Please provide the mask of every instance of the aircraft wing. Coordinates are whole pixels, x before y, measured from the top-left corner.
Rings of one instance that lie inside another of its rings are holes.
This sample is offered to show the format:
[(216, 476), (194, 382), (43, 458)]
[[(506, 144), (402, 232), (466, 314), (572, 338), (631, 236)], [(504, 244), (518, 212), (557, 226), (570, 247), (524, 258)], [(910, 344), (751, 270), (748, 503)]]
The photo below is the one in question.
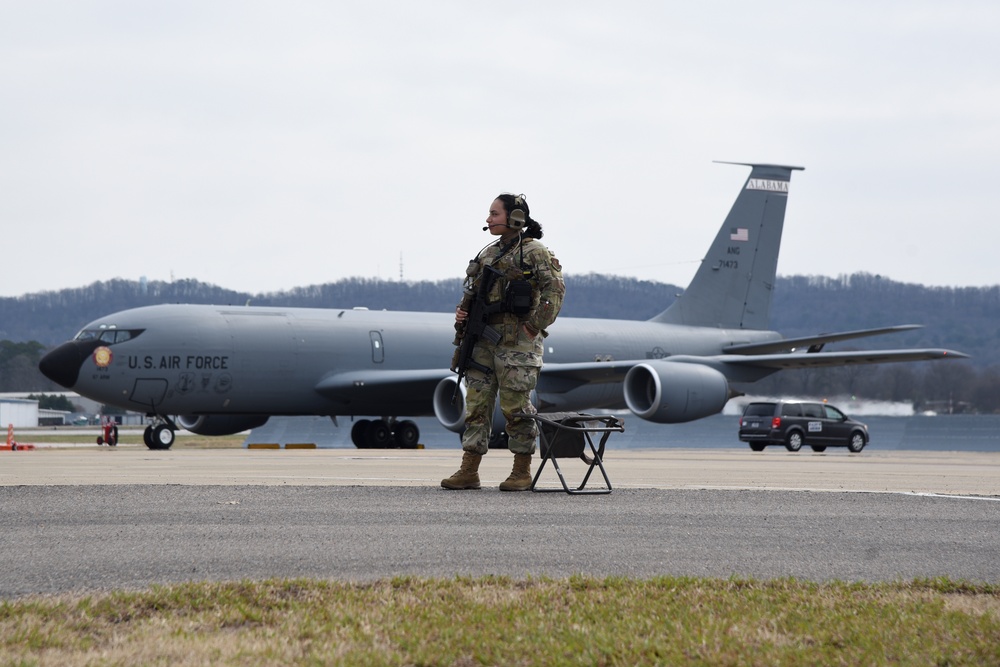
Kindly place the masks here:
[(877, 350), (863, 350), (857, 351), (744, 355), (726, 355), (711, 357), (672, 357), (671, 360), (722, 366), (732, 365), (776, 369), (811, 368), (910, 361), (936, 360), (947, 358), (969, 358), (966, 354), (952, 350), (931, 348), (923, 349)]
[[(540, 373), (537, 390), (548, 393), (565, 393), (583, 385), (622, 382), (630, 369), (641, 363), (678, 363), (706, 365), (725, 373), (726, 367), (745, 367), (777, 370), (799, 368), (811, 368), (955, 358), (969, 358), (966, 354), (948, 349), (926, 348), (920, 349), (845, 351), (841, 352), (817, 352), (700, 356), (677, 355), (657, 360), (642, 359), (599, 362), (559, 363), (544, 363)], [(428, 405), (435, 388), (442, 379), (455, 376), (449, 369), (434, 369), (367, 371), (348, 371), (327, 376), (314, 387), (316, 391), (331, 399), (358, 409), (358, 414), (362, 414), (362, 406), (374, 406), (374, 414), (378, 414), (381, 405), (423, 402), (425, 396)], [(427, 406), (422, 406), (417, 412), (423, 413)]]
[(392, 406), (392, 412), (400, 414), (432, 414), (432, 398), (436, 386), (442, 379), (456, 375), (446, 367), (438, 369), (386, 370), (372, 371), (368, 370), (346, 371), (329, 375), (315, 385), (314, 390), (358, 414), (383, 414), (388, 406)]
[(726, 373), (727, 369), (748, 368), (777, 370), (784, 369), (829, 367), (850, 365), (932, 360), (951, 358), (957, 359), (968, 358), (967, 354), (947, 349), (926, 348), (920, 349), (844, 351), (840, 352), (812, 352), (769, 354), (727, 354), (712, 356), (676, 355), (655, 360), (646, 359), (599, 362), (565, 363), (544, 363), (538, 382), (538, 391), (548, 393), (564, 393), (586, 384), (622, 382), (630, 369), (639, 364), (647, 363), (660, 364), (691, 364), (709, 366), (719, 371), (734, 381), (746, 380), (735, 373)]
[(594, 384), (616, 382), (621, 382), (632, 367), (641, 362), (640, 360), (626, 360), (622, 361), (567, 363), (553, 363), (545, 362), (542, 366), (538, 381), (537, 388), (539, 392), (562, 393), (567, 392), (586, 384)]

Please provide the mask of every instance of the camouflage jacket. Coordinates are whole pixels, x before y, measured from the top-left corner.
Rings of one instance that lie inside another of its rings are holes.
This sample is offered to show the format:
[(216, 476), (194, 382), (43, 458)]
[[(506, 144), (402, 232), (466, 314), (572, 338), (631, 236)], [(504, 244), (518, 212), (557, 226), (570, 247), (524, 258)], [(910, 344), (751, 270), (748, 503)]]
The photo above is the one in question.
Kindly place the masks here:
[(511, 281), (522, 279), (530, 283), (532, 289), (530, 313), (518, 316), (511, 313), (504, 313), (501, 319), (505, 325), (525, 325), (531, 334), (548, 336), (546, 330), (555, 320), (562, 306), (565, 290), (559, 261), (542, 243), (532, 238), (522, 238), (521, 243), (503, 253), (503, 242), (499, 241), (485, 248), (477, 258), (480, 268), (472, 280), (477, 282), (482, 274), (482, 266), (489, 265), (501, 273), (502, 277), (495, 281), (487, 298), (490, 304), (502, 301)]

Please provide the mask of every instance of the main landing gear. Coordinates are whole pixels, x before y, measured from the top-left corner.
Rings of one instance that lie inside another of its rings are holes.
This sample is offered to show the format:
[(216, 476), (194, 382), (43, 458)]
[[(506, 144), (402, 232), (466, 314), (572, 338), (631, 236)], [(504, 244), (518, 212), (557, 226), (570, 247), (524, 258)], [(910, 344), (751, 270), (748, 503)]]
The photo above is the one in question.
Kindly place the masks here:
[(397, 448), (412, 449), (417, 447), (419, 439), (419, 429), (415, 423), (409, 420), (397, 421), (393, 417), (374, 420), (361, 419), (354, 423), (351, 432), (351, 439), (356, 448)]
[(143, 441), (150, 450), (166, 450), (170, 448), (174, 442), (177, 426), (168, 418), (155, 415), (153, 423), (146, 427), (143, 433)]

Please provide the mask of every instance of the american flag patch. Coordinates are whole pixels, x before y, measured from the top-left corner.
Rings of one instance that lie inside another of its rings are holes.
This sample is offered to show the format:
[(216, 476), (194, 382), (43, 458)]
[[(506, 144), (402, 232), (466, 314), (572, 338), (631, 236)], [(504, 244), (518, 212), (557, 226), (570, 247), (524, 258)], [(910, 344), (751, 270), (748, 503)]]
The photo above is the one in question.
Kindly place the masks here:
[(745, 242), (749, 240), (748, 235), (748, 228), (731, 228), (730, 240), (736, 241)]

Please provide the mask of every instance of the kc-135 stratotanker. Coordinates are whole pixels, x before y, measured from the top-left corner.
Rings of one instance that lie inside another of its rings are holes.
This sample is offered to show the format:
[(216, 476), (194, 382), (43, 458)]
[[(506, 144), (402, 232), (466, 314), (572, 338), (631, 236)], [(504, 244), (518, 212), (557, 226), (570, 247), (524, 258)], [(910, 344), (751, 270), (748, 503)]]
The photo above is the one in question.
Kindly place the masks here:
[[(143, 438), (151, 449), (170, 448), (178, 426), (202, 435), (225, 435), (260, 426), (272, 415), (295, 416), (363, 417), (352, 426), (352, 441), (359, 447), (416, 446), (420, 433), (410, 417), (435, 415), (446, 428), (461, 433), (464, 417), (464, 385), (453, 402), (456, 376), (450, 369), (455, 313), (196, 305), (159, 305), (116, 312), (87, 324), (74, 339), (49, 352), (38, 365), (45, 376), (89, 399), (150, 415), (153, 419)], [(827, 343), (911, 329), (915, 324), (787, 339), (767, 328), (791, 174), (800, 167), (748, 163), (751, 172), (689, 286), (666, 310), (646, 321), (561, 317), (552, 325), (533, 402), (541, 412), (627, 408), (638, 417), (657, 423), (681, 423), (719, 413), (729, 399), (740, 394), (732, 384), (753, 383), (782, 369), (958, 358), (968, 355), (945, 349), (909, 349), (823, 352)]]

